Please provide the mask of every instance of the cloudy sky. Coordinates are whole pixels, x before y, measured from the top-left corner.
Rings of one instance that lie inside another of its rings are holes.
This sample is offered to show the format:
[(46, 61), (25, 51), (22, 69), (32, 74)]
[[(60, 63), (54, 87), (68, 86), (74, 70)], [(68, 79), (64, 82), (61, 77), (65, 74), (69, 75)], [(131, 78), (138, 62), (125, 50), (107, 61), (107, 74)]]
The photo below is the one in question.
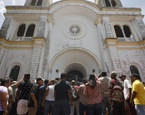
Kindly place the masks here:
[[(25, 1), (26, 0), (0, 0), (0, 28), (2, 24), (4, 19), (3, 13), (7, 12), (6, 11), (5, 6), (10, 5), (24, 5)], [(145, 15), (145, 0), (121, 0), (122, 3), (124, 7), (138, 7), (142, 9), (142, 14)], [(145, 19), (144, 17), (144, 21), (145, 23)]]

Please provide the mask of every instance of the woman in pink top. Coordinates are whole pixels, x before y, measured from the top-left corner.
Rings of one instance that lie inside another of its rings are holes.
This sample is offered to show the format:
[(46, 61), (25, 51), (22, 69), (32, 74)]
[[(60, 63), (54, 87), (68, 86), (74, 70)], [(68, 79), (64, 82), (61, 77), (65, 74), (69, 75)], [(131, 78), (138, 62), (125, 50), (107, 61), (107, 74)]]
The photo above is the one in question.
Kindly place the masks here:
[(91, 74), (89, 77), (89, 81), (86, 85), (84, 91), (85, 96), (86, 94), (87, 100), (87, 115), (101, 115), (102, 113), (102, 100), (103, 98), (100, 90), (99, 83), (96, 78), (96, 76)]

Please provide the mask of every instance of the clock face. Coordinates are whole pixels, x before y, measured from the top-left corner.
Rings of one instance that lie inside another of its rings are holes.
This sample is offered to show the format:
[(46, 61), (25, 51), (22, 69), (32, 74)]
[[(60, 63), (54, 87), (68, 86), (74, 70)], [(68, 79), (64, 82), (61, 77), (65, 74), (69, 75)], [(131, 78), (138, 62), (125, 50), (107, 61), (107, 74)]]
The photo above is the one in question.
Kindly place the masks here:
[(79, 39), (83, 38), (83, 37), (86, 33), (86, 29), (85, 25), (78, 21), (70, 21), (66, 23), (65, 24), (63, 30), (64, 35), (68, 38), (72, 39), (76, 40), (74, 39)]

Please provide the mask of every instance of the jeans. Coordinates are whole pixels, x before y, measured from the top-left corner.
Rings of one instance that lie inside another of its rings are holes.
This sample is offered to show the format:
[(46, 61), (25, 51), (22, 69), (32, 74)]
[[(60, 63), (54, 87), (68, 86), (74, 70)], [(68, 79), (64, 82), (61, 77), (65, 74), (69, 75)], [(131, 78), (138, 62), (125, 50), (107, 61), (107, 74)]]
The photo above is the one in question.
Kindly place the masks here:
[(44, 115), (48, 115), (48, 114), (50, 111), (51, 110), (52, 115), (54, 115), (54, 109), (55, 101), (51, 101), (45, 100), (44, 109)]
[(80, 102), (79, 103), (79, 113), (80, 115), (84, 115), (85, 111), (87, 114), (87, 105), (85, 105)]
[(98, 103), (96, 104), (88, 104), (87, 107), (87, 115), (101, 115), (102, 113), (102, 103)]
[(108, 96), (104, 96), (103, 98), (102, 109), (102, 115), (106, 115), (106, 107), (108, 110), (108, 115), (112, 115), (111, 106), (110, 102), (109, 104)]
[(55, 115), (70, 115), (70, 109), (69, 100), (59, 100), (55, 101)]
[(70, 107), (71, 111), (71, 115), (75, 115), (74, 114), (76, 108), (76, 115), (79, 115), (79, 101), (78, 100), (76, 101), (72, 101), (72, 105)]
[(136, 104), (135, 107), (137, 114), (138, 115), (145, 115), (145, 105), (140, 105)]

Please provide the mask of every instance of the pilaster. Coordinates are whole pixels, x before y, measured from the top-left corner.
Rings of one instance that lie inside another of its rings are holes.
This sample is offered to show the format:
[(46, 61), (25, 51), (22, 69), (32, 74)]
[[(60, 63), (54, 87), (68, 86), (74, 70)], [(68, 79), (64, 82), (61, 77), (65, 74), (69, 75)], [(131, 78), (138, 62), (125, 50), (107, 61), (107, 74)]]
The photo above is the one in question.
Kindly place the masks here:
[(41, 76), (39, 72), (41, 68), (40, 67), (41, 56), (45, 43), (45, 39), (43, 38), (34, 38), (34, 45), (33, 49), (31, 62), (30, 67), (30, 71), (29, 72), (31, 75), (31, 79), (33, 80), (38, 77), (44, 77), (42, 76)]
[(118, 5), (116, 6), (120, 7), (123, 7), (123, 4), (122, 6), (121, 0), (116, 0), (116, 2)]
[(37, 36), (35, 37), (45, 37), (45, 31), (46, 27), (47, 17), (46, 16), (42, 16), (41, 15), (40, 20), (37, 32)]
[(11, 22), (12, 17), (8, 16), (10, 17), (6, 17), (0, 31), (0, 37), (2, 37), (6, 38), (7, 33), (9, 26)]
[(53, 15), (51, 14), (50, 15), (49, 14), (47, 18), (48, 22), (48, 24), (47, 28), (48, 26), (47, 31), (47, 35), (45, 48), (44, 53), (44, 57), (43, 61), (44, 59), (43, 64), (42, 71), (41, 75), (45, 78), (48, 78), (49, 77), (48, 72), (49, 72), (48, 63), (49, 51), (50, 43), (51, 33), (54, 22)]
[(122, 71), (121, 67), (120, 60), (117, 47), (117, 38), (106, 38), (106, 40), (105, 41), (110, 52), (112, 62), (113, 70), (117, 72), (117, 73), (121, 73)]
[(0, 47), (0, 68), (2, 63), (2, 62), (4, 55), (6, 51), (4, 48)]
[(111, 30), (112, 30), (111, 27), (110, 21), (108, 17), (103, 17), (103, 22), (106, 34), (106, 38), (113, 38), (113, 34)]
[(104, 40), (105, 36), (103, 35), (102, 22), (102, 17), (100, 17), (98, 16), (95, 22), (96, 25), (98, 30), (98, 35), (101, 49), (100, 47), (100, 49), (102, 53), (101, 52), (101, 56), (102, 60), (105, 60), (103, 61), (102, 62), (103, 66), (103, 70), (99, 70), (101, 71), (105, 71), (108, 72), (108, 71), (105, 64), (106, 63), (105, 54), (104, 44), (105, 46), (104, 42), (105, 38)]
[(136, 18), (138, 19), (135, 19), (139, 27), (140, 33), (141, 31), (142, 39), (145, 39), (145, 25), (142, 19)]

